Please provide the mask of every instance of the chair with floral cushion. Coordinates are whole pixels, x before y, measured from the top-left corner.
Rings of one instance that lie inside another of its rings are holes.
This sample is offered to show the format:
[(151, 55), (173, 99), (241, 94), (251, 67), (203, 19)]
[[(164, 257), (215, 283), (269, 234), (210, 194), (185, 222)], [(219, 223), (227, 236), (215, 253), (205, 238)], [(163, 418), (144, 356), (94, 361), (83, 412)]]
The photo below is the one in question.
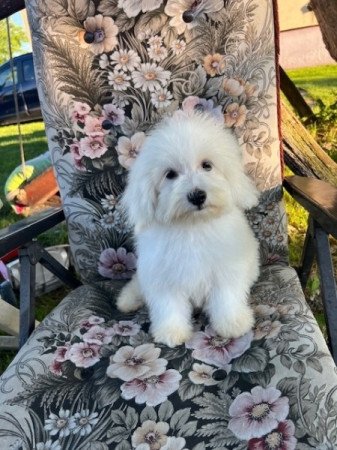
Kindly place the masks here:
[[(136, 450), (275, 449), (337, 449), (337, 375), (335, 365), (316, 322), (306, 303), (296, 272), (288, 266), (286, 223), (282, 202), (282, 170), (279, 129), (276, 5), (273, 0), (141, 0), (28, 0), (26, 4), (30, 21), (39, 91), (53, 163), (60, 187), (72, 251), (83, 285), (71, 292), (35, 330), (1, 378), (0, 391), (0, 449)], [(224, 123), (234, 131), (242, 147), (246, 171), (254, 180), (261, 193), (260, 205), (246, 213), (261, 245), (261, 275), (251, 292), (251, 302), (255, 309), (256, 323), (254, 330), (237, 339), (225, 340), (215, 334), (202, 314), (195, 318), (195, 332), (190, 342), (173, 349), (152, 342), (146, 308), (126, 316), (115, 308), (116, 294), (135, 271), (136, 263), (132, 234), (120, 205), (128, 171), (139, 151), (149, 128), (178, 108), (211, 110), (224, 116)]]

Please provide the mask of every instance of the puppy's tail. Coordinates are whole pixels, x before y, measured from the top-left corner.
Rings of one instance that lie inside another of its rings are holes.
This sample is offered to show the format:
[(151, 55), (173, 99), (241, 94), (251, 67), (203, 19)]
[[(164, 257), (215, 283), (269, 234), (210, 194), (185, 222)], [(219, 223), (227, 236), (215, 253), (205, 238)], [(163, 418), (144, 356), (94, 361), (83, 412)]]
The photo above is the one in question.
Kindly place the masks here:
[(144, 304), (138, 279), (137, 274), (135, 274), (131, 280), (124, 287), (118, 295), (116, 303), (117, 307), (121, 312), (128, 313), (135, 311), (142, 307)]

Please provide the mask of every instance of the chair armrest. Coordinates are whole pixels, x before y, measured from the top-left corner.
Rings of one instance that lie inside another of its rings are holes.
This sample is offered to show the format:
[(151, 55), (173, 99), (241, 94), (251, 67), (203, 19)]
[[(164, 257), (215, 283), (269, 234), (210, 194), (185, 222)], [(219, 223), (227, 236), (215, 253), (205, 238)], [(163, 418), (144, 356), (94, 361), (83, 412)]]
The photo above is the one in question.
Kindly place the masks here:
[(284, 186), (294, 199), (308, 211), (313, 219), (317, 221), (326, 232), (337, 238), (337, 188), (323, 181), (317, 179), (297, 176), (291, 176), (284, 179)]
[(50, 229), (61, 222), (65, 219), (63, 209), (61, 208), (50, 208), (48, 209), (28, 218), (23, 219), (1, 230), (0, 231), (0, 258), (2, 257), (14, 249), (20, 247), (42, 233)]

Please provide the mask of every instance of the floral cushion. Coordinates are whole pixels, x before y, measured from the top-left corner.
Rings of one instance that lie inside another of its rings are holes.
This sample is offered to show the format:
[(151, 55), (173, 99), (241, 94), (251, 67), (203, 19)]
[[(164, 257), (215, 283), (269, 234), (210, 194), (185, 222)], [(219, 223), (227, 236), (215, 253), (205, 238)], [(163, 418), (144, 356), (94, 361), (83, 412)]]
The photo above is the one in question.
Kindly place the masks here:
[(83, 286), (74, 291), (43, 321), (0, 380), (0, 440), (2, 449), (85, 449), (148, 450), (257, 449), (262, 450), (337, 449), (337, 375), (335, 366), (316, 323), (305, 301), (295, 271), (283, 265), (273, 265), (264, 268), (260, 279), (254, 288), (251, 299), (257, 318), (256, 329), (237, 339), (223, 340), (213, 332), (204, 316), (195, 317), (195, 330), (191, 340), (184, 345), (173, 349), (152, 342), (149, 332), (149, 319), (145, 308), (134, 315), (124, 315), (116, 310), (112, 299), (122, 283)]
[(123, 254), (129, 253), (133, 260), (133, 242), (119, 201), (125, 185), (127, 172), (140, 150), (147, 131), (163, 117), (179, 108), (207, 110), (222, 118), (226, 126), (233, 129), (242, 147), (246, 169), (263, 194), (260, 205), (250, 216), (261, 242), (263, 264), (284, 258), (287, 242), (283, 209), (279, 205), (281, 194), (281, 172), (277, 106), (277, 87), (275, 71), (275, 41), (273, 1), (229, 0), (194, 1), (190, 0), (153, 0), (145, 1), (123, 0), (27, 0), (27, 7), (32, 31), (34, 55), (40, 97), (53, 161), (60, 187), (69, 229), (69, 238), (77, 268), (83, 279), (89, 281), (110, 278), (124, 278), (134, 271), (134, 263), (126, 265)]

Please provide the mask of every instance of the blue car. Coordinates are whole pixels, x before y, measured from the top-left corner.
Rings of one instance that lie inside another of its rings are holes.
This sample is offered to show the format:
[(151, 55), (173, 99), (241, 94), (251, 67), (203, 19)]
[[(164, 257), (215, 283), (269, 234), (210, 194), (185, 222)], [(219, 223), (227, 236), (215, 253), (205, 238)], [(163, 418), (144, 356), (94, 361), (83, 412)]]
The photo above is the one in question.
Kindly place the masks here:
[[(20, 120), (23, 122), (41, 119), (42, 118), (36, 83), (32, 53), (29, 53), (13, 58), (14, 71), (18, 101)], [(0, 67), (0, 124), (9, 124), (17, 122), (15, 109), (14, 88), (10, 62), (8, 61)]]

